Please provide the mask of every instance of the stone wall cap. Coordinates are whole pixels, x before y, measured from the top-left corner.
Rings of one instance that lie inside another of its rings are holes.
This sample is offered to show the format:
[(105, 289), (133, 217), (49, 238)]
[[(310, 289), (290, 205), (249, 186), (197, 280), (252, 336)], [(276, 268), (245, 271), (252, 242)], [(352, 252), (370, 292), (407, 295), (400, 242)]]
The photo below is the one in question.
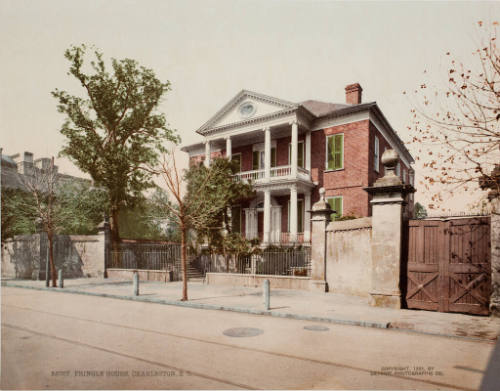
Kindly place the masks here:
[(354, 230), (368, 228), (372, 228), (372, 217), (364, 217), (350, 220), (338, 221), (334, 221), (330, 222), (327, 228), (327, 231), (341, 231)]
[(413, 186), (406, 184), (400, 184), (398, 185), (375, 186), (362, 188), (370, 194), (383, 193), (389, 193), (400, 192), (404, 194), (407, 194), (416, 192), (416, 190)]

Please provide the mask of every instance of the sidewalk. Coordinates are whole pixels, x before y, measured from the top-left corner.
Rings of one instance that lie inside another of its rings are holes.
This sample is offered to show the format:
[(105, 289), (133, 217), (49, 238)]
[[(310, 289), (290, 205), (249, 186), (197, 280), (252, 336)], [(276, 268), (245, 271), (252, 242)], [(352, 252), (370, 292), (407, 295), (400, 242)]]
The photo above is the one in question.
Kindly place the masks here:
[[(365, 298), (338, 294), (279, 289), (271, 290), (271, 311), (266, 311), (264, 307), (261, 288), (253, 288), (207, 285), (200, 281), (189, 281), (188, 286), (189, 302), (180, 302), (182, 282), (171, 282), (166, 284), (161, 282), (140, 282), (140, 296), (133, 297), (132, 281), (124, 281), (88, 278), (65, 280), (63, 289), (49, 288), (54, 291), (101, 296), (205, 309), (224, 310), (299, 319), (370, 327), (387, 328), (454, 337), (493, 340), (500, 334), (500, 318), (414, 310), (400, 310), (371, 307)], [(19, 280), (3, 280), (2, 285), (7, 286), (37, 289), (45, 289), (45, 281)]]

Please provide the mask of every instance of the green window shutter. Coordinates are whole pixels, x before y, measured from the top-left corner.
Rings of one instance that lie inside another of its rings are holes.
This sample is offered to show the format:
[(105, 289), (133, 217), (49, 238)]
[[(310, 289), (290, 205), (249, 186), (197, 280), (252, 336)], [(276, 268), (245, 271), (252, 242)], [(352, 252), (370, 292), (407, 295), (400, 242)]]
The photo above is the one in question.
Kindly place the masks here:
[(298, 146), (298, 166), (302, 168), (304, 168), (304, 143), (299, 143)]
[(276, 148), (271, 148), (271, 167), (276, 167)]
[(334, 167), (335, 169), (339, 169), (343, 168), (343, 137), (342, 133), (334, 136)]
[(327, 201), (331, 208), (331, 209), (336, 212), (331, 214), (331, 220), (335, 220), (342, 216), (342, 197), (334, 197), (327, 199)]
[(342, 209), (342, 197), (336, 197), (335, 200), (335, 209), (337, 212), (337, 218), (341, 217), (343, 212)]
[(330, 135), (327, 139), (327, 169), (330, 170), (334, 169), (334, 137)]
[(259, 151), (253, 151), (253, 162), (252, 169), (254, 170), (258, 170), (259, 168), (259, 160), (260, 156)]

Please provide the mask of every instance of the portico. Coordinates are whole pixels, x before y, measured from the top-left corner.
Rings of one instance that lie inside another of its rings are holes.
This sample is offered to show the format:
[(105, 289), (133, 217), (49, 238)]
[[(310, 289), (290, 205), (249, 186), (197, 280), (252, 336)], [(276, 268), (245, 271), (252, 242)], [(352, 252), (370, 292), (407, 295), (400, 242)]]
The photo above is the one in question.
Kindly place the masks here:
[[(249, 137), (256, 142), (249, 145), (252, 149), (252, 170), (243, 170), (235, 176), (239, 180), (252, 182), (257, 193), (259, 202), (248, 208), (244, 208), (245, 218), (245, 234), (248, 239), (260, 238), (263, 244), (310, 242), (310, 223), (309, 214), (304, 212), (310, 209), (311, 199), (311, 190), (314, 186), (311, 180), (310, 172), (311, 162), (311, 132), (303, 126), (299, 126), (297, 119), (293, 119), (284, 124), (280, 123), (269, 125), (265, 124), (258, 129), (240, 134), (236, 132), (216, 137), (207, 137), (205, 141), (205, 165), (209, 167), (214, 145), (222, 155), (231, 160), (233, 156), (233, 146), (237, 147), (248, 144)], [(289, 200), (286, 219), (289, 223), (285, 232), (282, 226), (282, 211), (283, 207), (272, 202), (275, 196), (288, 196)], [(283, 154), (288, 156), (288, 164), (278, 164), (278, 153), (283, 161)], [(287, 149), (287, 143), (280, 142), (279, 148), (276, 141), (290, 138), (290, 142)], [(262, 213), (262, 226), (259, 231), (259, 213)], [(301, 197), (302, 207), (299, 214), (299, 193)], [(299, 144), (299, 128), (301, 133), (302, 139)], [(299, 233), (299, 220), (301, 224)]]

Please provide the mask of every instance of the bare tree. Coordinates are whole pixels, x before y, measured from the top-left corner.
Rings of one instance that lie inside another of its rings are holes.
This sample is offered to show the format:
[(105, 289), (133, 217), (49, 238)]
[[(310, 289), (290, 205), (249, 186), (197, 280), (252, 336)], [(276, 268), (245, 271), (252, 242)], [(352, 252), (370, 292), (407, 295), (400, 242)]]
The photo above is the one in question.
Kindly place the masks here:
[[(420, 160), (425, 173), (423, 183), (428, 191), (435, 184), (446, 185), (452, 195), (455, 190), (461, 188), (466, 191), (477, 189), (479, 184), (482, 188), (493, 189), (495, 194), (499, 195), (500, 185), (497, 174), (493, 171), (496, 164), (500, 163), (500, 52), (496, 42), (497, 36), (496, 27), (498, 23), (494, 22), (492, 26), (486, 26), (480, 21), (481, 41), (473, 54), (475, 63), (465, 64), (450, 57), (445, 89), (432, 88), (426, 83), (422, 83), (418, 89), (414, 91), (417, 97), (417, 102), (412, 110), (413, 124), (409, 128), (411, 135), (410, 143), (415, 145), (416, 161)], [(432, 201), (443, 202), (441, 191), (437, 191), (432, 197)], [(422, 153), (427, 155), (423, 163)], [(436, 206), (429, 204), (431, 209)], [(449, 51), (446, 56), (451, 56)]]
[(56, 210), (55, 206), (56, 190), (58, 182), (58, 175), (57, 171), (54, 167), (54, 159), (52, 156), (50, 167), (40, 168), (34, 167), (24, 175), (20, 177), (20, 181), (31, 195), (33, 199), (32, 207), (37, 219), (41, 225), (43, 231), (47, 233), (49, 248), (49, 262), (52, 281), (52, 286), (57, 288), (57, 275), (54, 261), (53, 248), (54, 235), (56, 230), (57, 225)]
[(173, 196), (174, 203), (168, 202), (163, 203), (169, 215), (175, 220), (179, 227), (181, 234), (181, 261), (183, 288), (181, 301), (188, 301), (187, 283), (187, 248), (188, 230), (191, 228), (197, 228), (206, 227), (216, 214), (227, 206), (224, 197), (214, 197), (210, 188), (210, 181), (217, 173), (213, 170), (209, 170), (203, 181), (200, 185), (196, 194), (191, 194), (187, 198), (187, 192), (184, 187), (185, 175), (179, 171), (173, 151), (171, 151), (168, 159), (164, 154), (163, 161), (159, 167), (150, 171), (161, 176), (169, 193)]

